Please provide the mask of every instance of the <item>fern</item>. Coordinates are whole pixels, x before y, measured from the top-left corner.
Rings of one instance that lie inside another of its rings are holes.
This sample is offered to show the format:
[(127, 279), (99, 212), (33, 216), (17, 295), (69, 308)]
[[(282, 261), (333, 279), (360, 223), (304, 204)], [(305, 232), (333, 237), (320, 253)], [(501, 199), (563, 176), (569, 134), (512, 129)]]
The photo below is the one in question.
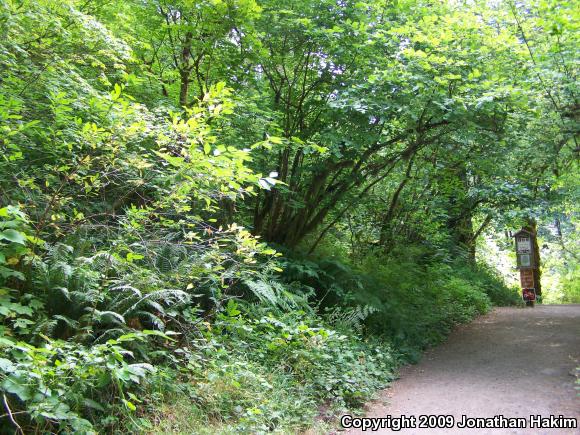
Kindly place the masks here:
[(356, 305), (358, 306), (346, 308), (340, 307), (335, 307), (326, 312), (328, 321), (333, 325), (339, 329), (349, 330), (350, 329), (355, 330), (358, 334), (362, 334), (365, 320), (372, 314), (380, 310), (370, 305)]
[(263, 279), (259, 280), (245, 280), (244, 283), (246, 286), (260, 302), (265, 303), (272, 306), (276, 306), (287, 310), (295, 308), (299, 305), (299, 301), (300, 297), (287, 290), (285, 285), (277, 281)]
[(57, 321), (61, 321), (64, 323), (73, 330), (75, 330), (79, 328), (79, 322), (72, 319), (66, 316), (60, 315), (55, 315), (53, 316), (53, 320), (55, 323), (55, 327)]
[(187, 252), (186, 248), (180, 245), (172, 243), (166, 243), (156, 255), (155, 264), (156, 268), (162, 273), (167, 273), (173, 271), (179, 264), (183, 259), (187, 257)]
[(126, 284), (120, 284), (111, 288), (112, 293), (118, 293), (108, 304), (108, 309), (120, 314), (123, 318), (136, 317), (150, 322), (160, 330), (164, 330), (164, 322), (159, 315), (165, 315), (165, 310), (164, 306), (171, 306), (177, 304), (184, 304), (190, 301), (190, 295), (183, 291), (175, 289), (163, 289), (150, 291), (149, 293), (144, 293), (132, 285)]
[(92, 311), (93, 315), (93, 319), (99, 322), (104, 323), (109, 323), (111, 322), (119, 324), (125, 324), (125, 318), (120, 314), (114, 311), (102, 311), (95, 309)]
[(162, 302), (168, 305), (175, 303), (186, 303), (189, 299), (189, 295), (184, 291), (173, 289), (163, 289), (154, 291), (143, 296), (141, 299), (137, 300), (123, 312), (124, 317), (133, 313), (144, 304), (147, 305), (150, 301)]

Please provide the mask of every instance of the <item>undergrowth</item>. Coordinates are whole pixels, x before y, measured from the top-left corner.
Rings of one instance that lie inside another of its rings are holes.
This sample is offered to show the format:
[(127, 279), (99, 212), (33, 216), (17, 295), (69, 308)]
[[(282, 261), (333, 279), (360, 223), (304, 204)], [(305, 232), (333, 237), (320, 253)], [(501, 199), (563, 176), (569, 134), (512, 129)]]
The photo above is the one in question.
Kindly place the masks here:
[[(149, 2), (0, 1), (0, 433), (292, 433), (314, 427), (323, 432), (342, 411), (359, 409), (395, 377), (398, 365), (418, 359), (422, 350), (443, 340), (455, 325), (467, 322), (496, 304), (513, 303), (513, 294), (487, 269), (439, 257), (425, 248), (413, 229), (397, 253), (378, 246), (371, 236), (367, 242), (379, 250), (363, 255), (366, 244), (356, 242), (356, 256), (339, 243), (329, 248), (346, 254), (336, 257), (319, 249), (314, 257), (301, 255), (298, 248), (281, 254), (265, 241), (286, 240), (291, 247), (319, 229), (365, 181), (348, 176), (353, 161), (365, 162), (358, 172), (375, 178), (388, 171), (382, 150), (359, 151), (359, 140), (325, 139), (326, 133), (301, 138), (283, 133), (282, 123), (306, 129), (306, 117), (329, 122), (328, 113), (316, 109), (317, 104), (334, 104), (335, 85), (327, 80), (344, 68), (315, 45), (299, 43), (310, 52), (303, 63), (320, 69), (305, 73), (301, 92), (312, 93), (299, 118), (280, 117), (278, 101), (271, 110), (257, 103), (267, 80), (248, 94), (236, 92), (216, 77), (193, 81), (187, 74), (202, 74), (190, 48), (182, 47), (178, 56), (171, 56), (165, 31), (184, 30), (182, 10)], [(250, 0), (230, 9), (229, 2), (180, 2), (192, 11), (201, 28), (183, 33), (184, 44), (201, 43), (200, 50), (229, 47), (222, 55), (236, 59), (245, 31), (233, 17), (242, 12), (248, 20), (263, 9)], [(162, 13), (154, 38), (126, 35), (131, 44), (118, 35)], [(392, 125), (410, 137), (393, 142), (393, 151), (406, 143), (419, 153), (419, 126), (401, 126), (398, 114)], [(233, 81), (240, 84), (263, 79), (264, 68), (247, 59)], [(361, 33), (365, 7), (355, 6), (344, 37)], [(188, 100), (169, 103), (170, 90), (179, 85), (178, 75), (192, 86)], [(187, 62), (163, 78), (155, 79), (155, 63), (163, 59)], [(326, 24), (319, 31), (290, 33), (329, 41)], [(294, 183), (277, 160), (277, 154), (293, 161)], [(92, 12), (106, 14), (107, 7), (125, 9), (101, 21)], [(269, 58), (265, 46), (248, 47), (248, 53)], [(403, 152), (391, 162), (409, 160), (408, 178), (413, 160)], [(366, 136), (370, 122), (357, 111)], [(124, 30), (106, 25), (118, 16)], [(313, 206), (321, 208), (315, 217), (304, 219)], [(282, 17), (289, 11), (263, 7)], [(300, 27), (313, 20), (299, 18)], [(446, 125), (434, 118), (432, 127)], [(376, 224), (376, 215), (364, 219)], [(432, 231), (444, 228), (433, 222)], [(206, 24), (216, 32), (210, 37)]]

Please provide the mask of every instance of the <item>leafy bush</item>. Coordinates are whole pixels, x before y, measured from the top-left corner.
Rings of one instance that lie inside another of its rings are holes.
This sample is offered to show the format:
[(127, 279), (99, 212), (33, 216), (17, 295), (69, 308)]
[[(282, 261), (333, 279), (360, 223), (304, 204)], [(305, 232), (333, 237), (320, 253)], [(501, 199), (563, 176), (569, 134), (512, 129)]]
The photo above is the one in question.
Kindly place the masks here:
[(287, 372), (292, 373), (296, 380), (312, 388), (314, 396), (321, 401), (330, 400), (349, 406), (360, 405), (364, 399), (369, 397), (381, 383), (380, 379), (389, 379), (392, 375), (392, 368), (396, 362), (389, 347), (384, 342), (381, 347), (363, 344), (353, 334), (345, 335), (327, 327), (315, 316), (302, 311), (294, 311), (286, 313), (268, 313), (258, 316), (264, 310), (253, 309), (249, 318), (237, 313), (231, 306), (226, 315), (219, 316), (215, 325), (233, 341), (238, 350), (250, 352), (265, 364), (270, 362)]
[(580, 267), (577, 263), (575, 266), (571, 267), (569, 271), (563, 276), (562, 283), (563, 292), (562, 303), (580, 303)]
[(484, 290), (459, 274), (456, 268), (444, 264), (424, 265), (398, 261), (394, 259), (380, 264), (370, 258), (364, 266), (372, 278), (371, 283), (361, 296), (361, 300), (370, 300), (379, 310), (369, 318), (369, 327), (372, 331), (392, 337), (394, 343), (413, 360), (418, 358), (418, 351), (442, 341), (456, 324), (469, 322), (474, 316), (487, 312), (492, 305)]
[[(325, 404), (327, 418), (348, 407), (359, 406), (392, 379), (394, 370), (398, 364), (396, 353), (387, 343), (375, 340), (363, 341), (353, 333), (343, 334), (330, 328), (312, 312), (299, 310), (287, 312), (261, 306), (234, 303), (231, 299), (225, 310), (217, 316), (216, 320), (204, 333), (204, 340), (198, 342), (197, 349), (184, 351), (190, 371), (184, 375), (182, 395), (187, 395), (193, 403), (188, 412), (197, 411), (198, 418), (190, 422), (186, 429), (198, 431), (203, 425), (204, 418), (209, 418), (213, 425), (226, 424), (230, 429), (240, 431), (269, 431), (277, 428), (298, 429), (308, 427), (319, 411), (320, 404)], [(178, 420), (187, 420), (183, 415)]]
[(494, 306), (511, 306), (521, 304), (520, 288), (508, 287), (499, 274), (489, 266), (483, 263), (478, 263), (476, 267), (463, 268), (460, 272), (468, 281), (473, 283), (475, 287), (483, 290), (487, 295)]
[(488, 312), (492, 303), (499, 305), (515, 304), (519, 299), (517, 293), (507, 288), (500, 278), (483, 266), (474, 267), (460, 262), (447, 264), (435, 259), (429, 260), (428, 252), (418, 247), (396, 252), (386, 257), (378, 256), (374, 253), (366, 257), (360, 267), (350, 266), (347, 261), (337, 259), (329, 260), (304, 259), (297, 256), (286, 258), (283, 278), (291, 282), (298, 282), (312, 288), (318, 301), (321, 312), (326, 312), (329, 319), (339, 326), (342, 320), (350, 330), (366, 331), (368, 335), (382, 335), (413, 361), (419, 358), (420, 350), (442, 341), (456, 324), (468, 322), (478, 315)]
[[(115, 423), (114, 414), (135, 411), (137, 402), (136, 389), (156, 369), (149, 363), (134, 363), (130, 364), (125, 360), (133, 358), (133, 353), (122, 346), (137, 340), (144, 340), (147, 335), (147, 330), (142, 333), (128, 334), (102, 344), (87, 348), (74, 343), (48, 339), (44, 346), (36, 347), (21, 341), (13, 341), (5, 337), (0, 337), (0, 347), (8, 358), (0, 358), (0, 389), (3, 391), (6, 411), (10, 414), (14, 413), (19, 416), (18, 420), (29, 430), (71, 430), (82, 433), (96, 433), (92, 423), (86, 419), (99, 420), (101, 426)], [(123, 408), (119, 407), (117, 403), (123, 403)], [(26, 414), (26, 420), (22, 419), (22, 414)]]

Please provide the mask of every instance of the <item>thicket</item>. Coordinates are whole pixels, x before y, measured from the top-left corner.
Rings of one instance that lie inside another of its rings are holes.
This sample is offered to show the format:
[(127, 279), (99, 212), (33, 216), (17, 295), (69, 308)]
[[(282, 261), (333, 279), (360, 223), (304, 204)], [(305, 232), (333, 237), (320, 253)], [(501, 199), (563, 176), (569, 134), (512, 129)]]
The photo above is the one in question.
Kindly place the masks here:
[[(294, 1), (283, 9), (277, 1), (0, 1), (0, 433), (140, 433), (293, 432), (313, 426), (323, 431), (345, 409), (357, 408), (394, 378), (399, 364), (419, 359), (422, 350), (443, 340), (456, 324), (468, 322), (494, 305), (517, 304), (518, 298), (488, 265), (474, 262), (476, 241), (490, 225), (514, 225), (555, 215), (573, 232), (576, 208), (562, 199), (574, 188), (576, 121), (574, 69), (569, 60), (576, 50), (572, 3), (552, 1), (530, 9), (508, 3), (480, 10), (446, 3)], [(543, 27), (531, 52), (523, 44), (531, 28)], [(524, 166), (519, 163), (532, 149), (537, 155)]]
[[(129, 430), (185, 432), (299, 430), (321, 415), (328, 420), (344, 409), (361, 406), (375, 391), (387, 385), (401, 362), (417, 360), (423, 348), (440, 342), (455, 324), (467, 322), (492, 307), (488, 291), (509, 293), (502, 284), (483, 274), (475, 281), (470, 270), (463, 277), (450, 266), (423, 266), (411, 261), (403, 264), (365, 265), (366, 270), (356, 271), (337, 261), (274, 261), (235, 270), (198, 264), (185, 248), (174, 250), (172, 244), (145, 250), (143, 245), (121, 246), (122, 253), (100, 251), (84, 257), (77, 247), (58, 242), (51, 246), (31, 235), (25, 214), (14, 208), (3, 208), (3, 250), (13, 265), (4, 268), (7, 285), (2, 294), (2, 386), (8, 418), (27, 430), (53, 431), (69, 429), (78, 432)], [(271, 250), (250, 240), (253, 248), (271, 256)], [(214, 285), (231, 278), (244, 284)], [(221, 256), (228, 236), (220, 234)], [(278, 265), (285, 269), (283, 278), (277, 275)], [(31, 241), (40, 247), (36, 254)], [(253, 254), (244, 259), (252, 263)]]

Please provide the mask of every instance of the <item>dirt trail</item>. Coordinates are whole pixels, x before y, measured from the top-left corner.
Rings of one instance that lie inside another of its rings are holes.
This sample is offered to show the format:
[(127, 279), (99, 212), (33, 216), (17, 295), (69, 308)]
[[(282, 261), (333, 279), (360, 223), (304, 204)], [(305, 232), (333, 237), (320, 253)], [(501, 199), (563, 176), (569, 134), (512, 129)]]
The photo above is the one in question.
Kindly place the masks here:
[[(399, 380), (382, 393), (380, 400), (370, 404), (366, 416), (373, 417), (431, 414), (452, 414), (458, 422), (463, 414), (472, 417), (492, 417), (500, 414), (506, 417), (523, 417), (527, 419), (531, 415), (576, 417), (580, 426), (580, 400), (574, 387), (574, 368), (580, 366), (580, 305), (542, 305), (527, 309), (499, 308), (454, 332), (446, 343), (425, 354), (421, 363), (403, 369)], [(454, 429), (424, 429), (403, 430), (398, 433), (411, 434), (457, 433), (471, 434), (580, 434), (580, 429)], [(373, 433), (350, 429), (349, 434)], [(392, 433), (390, 429), (381, 429), (378, 433)]]

